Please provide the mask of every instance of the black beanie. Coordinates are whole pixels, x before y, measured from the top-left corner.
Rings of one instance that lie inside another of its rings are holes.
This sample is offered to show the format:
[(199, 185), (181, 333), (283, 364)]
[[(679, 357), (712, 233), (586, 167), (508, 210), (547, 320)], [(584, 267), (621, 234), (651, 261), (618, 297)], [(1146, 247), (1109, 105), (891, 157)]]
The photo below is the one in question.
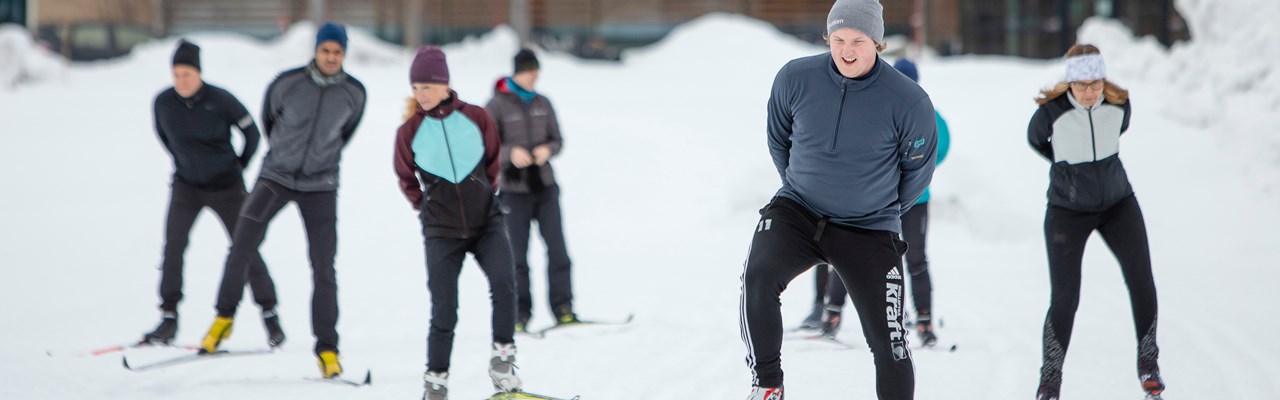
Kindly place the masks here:
[(539, 70), (540, 68), (539, 62), (534, 52), (526, 48), (522, 48), (514, 57), (514, 72), (517, 73), (528, 71)]
[(172, 63), (174, 65), (183, 64), (191, 66), (197, 70), (201, 70), (200, 59), (200, 48), (196, 45), (183, 39), (179, 43), (178, 47), (173, 56)]

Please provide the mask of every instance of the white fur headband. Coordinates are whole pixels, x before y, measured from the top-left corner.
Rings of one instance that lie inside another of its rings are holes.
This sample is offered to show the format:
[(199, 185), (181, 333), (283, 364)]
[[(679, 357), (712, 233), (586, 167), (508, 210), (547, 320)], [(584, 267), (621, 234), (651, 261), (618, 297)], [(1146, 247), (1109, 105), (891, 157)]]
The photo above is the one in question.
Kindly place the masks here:
[(1066, 58), (1066, 82), (1083, 81), (1106, 79), (1106, 70), (1103, 58), (1100, 54), (1090, 54), (1077, 56)]

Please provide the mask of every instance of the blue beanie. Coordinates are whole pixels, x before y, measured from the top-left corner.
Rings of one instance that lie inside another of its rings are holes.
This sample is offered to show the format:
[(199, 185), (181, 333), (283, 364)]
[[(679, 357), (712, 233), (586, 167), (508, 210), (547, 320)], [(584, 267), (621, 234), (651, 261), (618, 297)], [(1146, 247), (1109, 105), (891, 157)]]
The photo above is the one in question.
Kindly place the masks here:
[(919, 80), (918, 72), (916, 64), (907, 59), (903, 58), (896, 61), (892, 66), (901, 73), (914, 81), (918, 82)]
[(347, 35), (346, 28), (339, 24), (332, 22), (327, 22), (319, 28), (316, 35), (316, 40), (315, 47), (318, 48), (324, 41), (333, 41), (339, 44), (342, 49), (346, 51), (347, 45)]

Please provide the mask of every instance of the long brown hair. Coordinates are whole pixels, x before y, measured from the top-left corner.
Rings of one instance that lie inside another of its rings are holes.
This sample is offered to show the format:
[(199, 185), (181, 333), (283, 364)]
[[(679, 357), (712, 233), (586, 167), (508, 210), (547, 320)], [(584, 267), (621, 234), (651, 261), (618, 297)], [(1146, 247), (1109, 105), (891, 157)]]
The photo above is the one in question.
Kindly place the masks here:
[[(1042, 105), (1054, 100), (1068, 92), (1070, 89), (1070, 82), (1059, 82), (1050, 88), (1042, 89), (1039, 96), (1034, 99), (1037, 104)], [(1123, 104), (1129, 99), (1129, 92), (1108, 80), (1104, 80), (1104, 84), (1103, 93), (1105, 100), (1114, 104)], [(1099, 49), (1095, 46), (1090, 44), (1075, 44), (1067, 52), (1065, 57), (1071, 57), (1083, 55), (1097, 54), (1101, 54)]]

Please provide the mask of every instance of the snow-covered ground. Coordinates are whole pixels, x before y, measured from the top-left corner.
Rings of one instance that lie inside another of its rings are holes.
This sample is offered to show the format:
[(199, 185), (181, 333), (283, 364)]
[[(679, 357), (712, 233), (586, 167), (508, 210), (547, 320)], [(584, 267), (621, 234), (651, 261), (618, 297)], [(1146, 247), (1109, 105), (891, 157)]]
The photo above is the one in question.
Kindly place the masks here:
[[(78, 352), (137, 339), (158, 320), (155, 294), (171, 163), (152, 131), (151, 99), (171, 82), (167, 72), (175, 38), (143, 45), (121, 60), (74, 65), (61, 74), (0, 89), (0, 127), (4, 140), (0, 176), (7, 189), (0, 199), (0, 343), (0, 399), (416, 398), (420, 396), (429, 306), (418, 221), (397, 189), (391, 166), (392, 139), (408, 92), (407, 71), (412, 54), (353, 31), (347, 70), (364, 82), (370, 99), (363, 122), (345, 154), (339, 205), (339, 269), (343, 361), (349, 372), (373, 369), (375, 386), (357, 390), (303, 381), (316, 373), (309, 332), (309, 270), (300, 219), (291, 205), (275, 219), (263, 251), (281, 296), (281, 314), (289, 339), (280, 355), (217, 360), (141, 373), (123, 370), (117, 355), (87, 357)], [(629, 53), (621, 64), (589, 62), (543, 53), (541, 90), (555, 102), (566, 138), (565, 151), (557, 161), (574, 272), (577, 311), (585, 318), (638, 317), (630, 326), (568, 330), (542, 340), (519, 338), (521, 373), (530, 391), (596, 400), (742, 398), (751, 384), (737, 327), (738, 279), (757, 213), (779, 185), (764, 140), (764, 104), (776, 70), (789, 59), (824, 51), (742, 17), (716, 15), (691, 22), (657, 45)], [(1135, 113), (1121, 153), (1147, 218), (1160, 298), (1160, 344), (1168, 399), (1266, 399), (1280, 394), (1276, 280), (1280, 148), (1275, 41), (1255, 41), (1241, 49), (1222, 24), (1274, 39), (1280, 28), (1238, 21), (1248, 10), (1215, 2), (1187, 0), (1179, 2), (1195, 33), (1220, 33), (1164, 51), (1105, 21), (1092, 21), (1081, 35), (1103, 46), (1114, 80), (1132, 90)], [(1024, 144), (1035, 91), (1061, 77), (1060, 63), (997, 57), (958, 57), (921, 62), (922, 84), (952, 128), (953, 152), (935, 176), (930, 252), (942, 341), (960, 343), (956, 353), (916, 352), (917, 399), (1027, 399), (1037, 387), (1042, 322), (1050, 295), (1041, 231), (1048, 165)], [(1122, 276), (1104, 244), (1095, 237), (1086, 253), (1083, 295), (1066, 367), (1064, 397), (1074, 399), (1136, 399), (1141, 396), (1134, 370), (1136, 342)], [(277, 72), (307, 61), (314, 29), (301, 25), (276, 41), (262, 42), (231, 35), (199, 34), (206, 81), (229, 89), (257, 114), (264, 89)], [(789, 398), (874, 398), (874, 372), (854, 318), (841, 335), (860, 349), (834, 350), (818, 343), (788, 342), (783, 354)], [(213, 301), (228, 242), (220, 224), (206, 212), (196, 225), (186, 259), (186, 290), (178, 342), (196, 344), (213, 318)], [(488, 299), (484, 276), (470, 266), (464, 276), (450, 390), (457, 400), (487, 396)], [(482, 38), (447, 47), (454, 87), (467, 102), (485, 103), (495, 79), (509, 71), (517, 40), (501, 28)], [(796, 325), (811, 305), (812, 276), (799, 277), (783, 298), (784, 320)], [(245, 306), (228, 348), (252, 349), (265, 343), (255, 307)], [(550, 324), (542, 279), (535, 280), (535, 328)], [(130, 351), (131, 359), (152, 359), (176, 354), (165, 349)], [(1245, 70), (1253, 80), (1226, 80)], [(247, 175), (256, 177), (261, 151)], [(1276, 15), (1268, 0), (1255, 2)], [(544, 264), (534, 256), (537, 279)]]

